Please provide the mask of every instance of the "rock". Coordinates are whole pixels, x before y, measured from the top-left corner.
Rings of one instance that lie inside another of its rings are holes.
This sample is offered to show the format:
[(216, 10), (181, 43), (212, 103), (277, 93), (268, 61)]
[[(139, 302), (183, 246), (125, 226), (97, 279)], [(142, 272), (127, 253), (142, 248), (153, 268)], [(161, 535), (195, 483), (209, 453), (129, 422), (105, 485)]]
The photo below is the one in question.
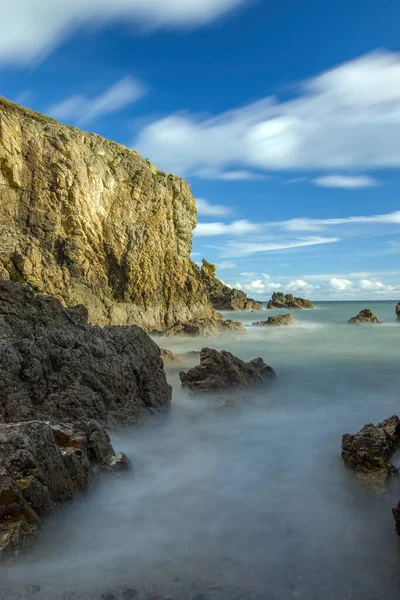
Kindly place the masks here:
[(261, 303), (248, 297), (243, 291), (231, 288), (223, 283), (215, 277), (216, 271), (216, 266), (203, 259), (201, 271), (201, 276), (206, 286), (213, 309), (220, 310), (264, 310)]
[(64, 308), (58, 300), (50, 297), (36, 296), (25, 286), (8, 281), (0, 281), (0, 422), (15, 422), (36, 419), (54, 422), (81, 423), (93, 419), (111, 427), (129, 423), (134, 423), (149, 414), (149, 410), (162, 408), (170, 403), (171, 389), (167, 382), (158, 347), (140, 327), (110, 327), (101, 328), (87, 323), (84, 311)]
[(355, 470), (358, 477), (363, 480), (380, 483), (385, 482), (388, 476), (397, 472), (396, 468), (390, 463), (390, 459), (393, 453), (399, 448), (400, 442), (400, 419), (395, 415), (376, 425), (366, 424), (357, 434), (345, 434), (342, 438), (342, 447), (341, 456), (345, 465)]
[(162, 332), (162, 335), (169, 336), (188, 336), (201, 337), (218, 336), (222, 334), (231, 332), (246, 333), (246, 330), (241, 322), (230, 320), (224, 320), (222, 318), (208, 318), (198, 319), (188, 322), (183, 322), (179, 321), (168, 329)]
[(375, 314), (369, 309), (365, 309), (361, 311), (360, 311), (357, 316), (350, 319), (349, 319), (348, 323), (353, 324), (376, 324), (380, 323), (380, 322)]
[(393, 517), (394, 515), (396, 533), (400, 536), (400, 501), (396, 508), (395, 506), (395, 508), (392, 509)]
[(246, 363), (229, 352), (223, 350), (219, 351), (207, 348), (202, 348), (200, 355), (200, 365), (194, 367), (185, 372), (180, 372), (180, 378), (183, 388), (187, 388), (191, 391), (196, 392), (201, 392), (218, 391), (230, 389), (243, 389), (262, 385), (269, 381), (275, 377), (275, 372), (270, 366), (266, 365), (261, 358), (254, 359)]
[(55, 296), (68, 306), (83, 304), (88, 307), (89, 321), (102, 325), (140, 325), (147, 330), (168, 328), (178, 320), (189, 321), (214, 314), (199, 268), (190, 259), (192, 232), (197, 222), (196, 204), (187, 182), (174, 175), (162, 172), (132, 150), (94, 134), (85, 133), (0, 98), (1, 135), (0, 156), (0, 278), (27, 283), (36, 293)]
[(398, 302), (396, 306), (396, 312), (397, 320), (400, 321), (400, 302)]
[[(103, 467), (109, 470), (122, 468), (120, 455), (116, 455), (110, 442), (105, 453), (91, 453), (89, 436), (95, 431), (109, 440), (107, 434), (99, 423), (91, 422), (87, 428), (88, 433), (66, 424), (51, 425), (47, 422), (39, 421), (24, 422), (0, 425), (0, 560), (11, 559), (36, 542), (40, 534), (41, 519), (53, 513), (58, 504), (71, 499), (87, 490), (92, 472), (96, 472)], [(125, 456), (123, 468), (127, 470), (131, 468), (129, 460)]]
[(171, 350), (160, 348), (161, 357), (164, 363), (164, 365), (179, 365), (183, 364), (181, 358), (173, 353)]
[(289, 312), (289, 314), (278, 315), (274, 316), (270, 316), (266, 321), (255, 322), (251, 325), (256, 326), (289, 326), (295, 323), (293, 316)]
[(283, 308), (296, 309), (313, 309), (315, 308), (311, 301), (300, 297), (295, 297), (291, 294), (286, 294), (286, 295), (281, 292), (274, 292), (270, 301), (268, 302), (267, 307), (269, 309), (279, 309)]

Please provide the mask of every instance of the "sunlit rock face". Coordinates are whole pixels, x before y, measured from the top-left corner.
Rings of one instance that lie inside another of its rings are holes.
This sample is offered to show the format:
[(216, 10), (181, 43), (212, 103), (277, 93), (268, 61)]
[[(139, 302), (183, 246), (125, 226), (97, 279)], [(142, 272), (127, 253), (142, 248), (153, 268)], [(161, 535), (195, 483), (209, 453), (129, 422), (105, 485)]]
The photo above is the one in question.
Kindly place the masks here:
[(63, 125), (49, 118), (0, 99), (0, 278), (27, 283), (35, 292), (56, 296), (66, 305), (83, 304), (88, 307), (90, 321), (99, 324), (137, 324), (147, 329), (168, 327), (180, 320), (185, 322), (195, 318), (211, 316), (213, 311), (198, 268), (190, 259), (192, 233), (197, 221), (196, 205), (188, 184), (178, 177), (161, 172), (134, 151), (96, 135)]

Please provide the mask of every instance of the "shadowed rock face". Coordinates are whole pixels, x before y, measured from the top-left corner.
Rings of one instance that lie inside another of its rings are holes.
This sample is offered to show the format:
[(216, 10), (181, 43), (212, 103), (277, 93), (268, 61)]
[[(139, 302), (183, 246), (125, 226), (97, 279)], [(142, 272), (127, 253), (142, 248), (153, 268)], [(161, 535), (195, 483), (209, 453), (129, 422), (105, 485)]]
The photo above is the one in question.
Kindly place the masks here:
[(265, 321), (255, 322), (251, 325), (256, 326), (289, 326), (295, 323), (294, 317), (290, 314), (271, 316)]
[(36, 296), (25, 286), (8, 281), (0, 281), (0, 422), (16, 422), (34, 419), (49, 420), (53, 423), (63, 422), (76, 423), (93, 419), (112, 427), (137, 421), (148, 414), (149, 410), (166, 406), (170, 402), (171, 388), (167, 383), (159, 348), (140, 327), (109, 327), (101, 328), (87, 323), (87, 311), (81, 306), (65, 309), (56, 298)]
[(0, 278), (27, 283), (35, 292), (57, 297), (66, 305), (84, 304), (88, 308), (90, 321), (95, 323), (121, 325), (137, 324), (147, 329), (165, 329), (180, 320), (185, 322), (199, 317), (212, 316), (213, 312), (199, 269), (190, 259), (192, 232), (197, 222), (196, 206), (188, 184), (178, 177), (161, 172), (134, 151), (96, 135), (63, 125), (47, 117), (20, 107), (0, 98)]
[(399, 448), (400, 442), (400, 419), (395, 415), (376, 425), (366, 424), (357, 434), (344, 434), (342, 440), (342, 449), (341, 456), (346, 466), (355, 469), (357, 476), (361, 479), (368, 481), (382, 483), (386, 480), (389, 475), (397, 472), (396, 468), (390, 463), (390, 459), (393, 453)]
[(395, 521), (395, 526), (396, 532), (400, 537), (400, 501), (398, 505), (398, 506), (392, 509), (393, 514)]
[(396, 306), (396, 312), (397, 320), (400, 321), (400, 302), (398, 302)]
[(380, 322), (376, 315), (369, 309), (362, 309), (357, 316), (350, 319), (349, 319), (348, 323), (353, 324), (376, 324), (380, 323)]
[(219, 279), (215, 277), (216, 271), (216, 266), (203, 259), (201, 271), (201, 276), (206, 286), (212, 306), (217, 310), (260, 310), (264, 309), (261, 303), (248, 297), (243, 291), (231, 288), (222, 283)]
[(271, 299), (268, 303), (267, 308), (270, 309), (278, 309), (282, 308), (299, 309), (311, 309), (315, 308), (311, 301), (303, 298), (295, 297), (291, 294), (286, 294), (286, 295), (281, 292), (274, 292)]
[(49, 423), (38, 421), (11, 424), (0, 424), (0, 560), (11, 559), (22, 550), (33, 545), (40, 534), (41, 519), (53, 513), (57, 504), (73, 498), (87, 490), (91, 474), (102, 469), (112, 472), (131, 469), (131, 464), (124, 454), (116, 455), (106, 432), (96, 421), (90, 421), (84, 425), (84, 430), (79, 430), (71, 426), (59, 424), (52, 427)]
[(194, 367), (186, 372), (180, 372), (180, 379), (183, 387), (195, 392), (204, 392), (243, 389), (262, 385), (275, 377), (275, 371), (260, 358), (254, 359), (246, 363), (229, 352), (225, 351), (219, 351), (207, 348), (202, 348), (200, 355), (200, 365)]

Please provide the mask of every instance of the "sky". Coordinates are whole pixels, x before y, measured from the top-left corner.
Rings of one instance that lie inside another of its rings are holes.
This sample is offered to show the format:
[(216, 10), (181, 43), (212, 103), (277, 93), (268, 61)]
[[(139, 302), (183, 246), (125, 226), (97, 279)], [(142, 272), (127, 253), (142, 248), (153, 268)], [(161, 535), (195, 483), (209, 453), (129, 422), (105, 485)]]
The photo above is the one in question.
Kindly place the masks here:
[(228, 285), (242, 289), (255, 298), (268, 299), (275, 290), (319, 300), (400, 298), (400, 204), (399, 200), (400, 166), (400, 3), (394, 0), (338, 0), (334, 3), (289, 0), (45, 0), (17, 0), (2, 7), (2, 35), (0, 39), (0, 95), (70, 124), (99, 134), (135, 149), (159, 168), (188, 179), (197, 202), (199, 218), (193, 241), (193, 260), (200, 263), (203, 257), (217, 265), (217, 275)]

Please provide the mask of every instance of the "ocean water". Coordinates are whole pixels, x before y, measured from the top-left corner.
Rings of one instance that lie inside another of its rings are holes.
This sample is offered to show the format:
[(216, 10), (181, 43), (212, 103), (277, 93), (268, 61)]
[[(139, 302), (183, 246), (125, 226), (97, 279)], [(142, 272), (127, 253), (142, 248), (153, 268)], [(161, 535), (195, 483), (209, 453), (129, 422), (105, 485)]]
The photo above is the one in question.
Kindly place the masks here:
[[(251, 328), (251, 322), (283, 311), (228, 313), (224, 316), (242, 321), (248, 328), (248, 334), (206, 340), (174, 338), (157, 340), (162, 346), (180, 353), (206, 346), (229, 350), (246, 360), (260, 356), (277, 371), (277, 380), (245, 398), (236, 408), (218, 407), (212, 398), (193, 397), (180, 388), (177, 369), (168, 372), (174, 390), (171, 411), (150, 421), (146, 427), (124, 430), (113, 437), (115, 449), (125, 451), (134, 463), (135, 477), (126, 476), (97, 485), (84, 499), (65, 507), (46, 523), (40, 547), (21, 563), (0, 570), (0, 598), (6, 600), (17, 598), (68, 599), (123, 598), (123, 589), (136, 589), (138, 600), (168, 597), (172, 600), (250, 599), (261, 600), (398, 600), (400, 593), (400, 540), (395, 533), (391, 509), (400, 499), (400, 481), (394, 479), (386, 489), (366, 489), (340, 462), (341, 434), (359, 430), (366, 422), (377, 422), (400, 411), (400, 326), (395, 319), (395, 302), (318, 303), (315, 310), (293, 311), (297, 324), (289, 328)], [(346, 321), (367, 306), (383, 321), (381, 326), (348, 326)]]

